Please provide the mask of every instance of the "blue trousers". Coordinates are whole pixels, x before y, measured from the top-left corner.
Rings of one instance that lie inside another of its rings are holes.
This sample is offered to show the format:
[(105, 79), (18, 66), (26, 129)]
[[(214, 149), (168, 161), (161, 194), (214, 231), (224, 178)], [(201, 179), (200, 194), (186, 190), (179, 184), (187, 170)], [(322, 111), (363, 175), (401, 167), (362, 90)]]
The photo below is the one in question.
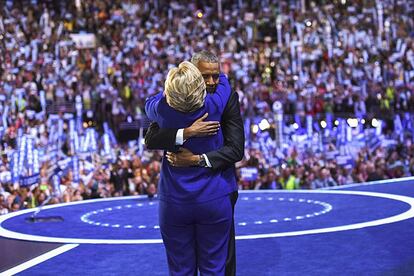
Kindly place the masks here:
[(159, 210), (160, 229), (166, 251), (170, 275), (197, 275), (197, 270), (199, 270), (201, 275), (225, 275), (225, 270), (231, 226), (233, 223), (232, 218), (233, 214), (231, 201), (229, 196), (225, 196), (218, 199), (196, 204), (180, 204), (163, 201), (160, 201)]

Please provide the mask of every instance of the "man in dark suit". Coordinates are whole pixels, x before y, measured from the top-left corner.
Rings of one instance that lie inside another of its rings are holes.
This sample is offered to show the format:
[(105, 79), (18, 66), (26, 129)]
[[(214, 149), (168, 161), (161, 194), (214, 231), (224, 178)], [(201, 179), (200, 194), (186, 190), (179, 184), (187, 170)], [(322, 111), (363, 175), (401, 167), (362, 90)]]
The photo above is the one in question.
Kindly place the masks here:
[[(236, 177), (234, 164), (242, 159), (244, 154), (244, 132), (237, 92), (232, 91), (229, 99), (225, 108), (220, 122), (205, 122), (206, 114), (196, 121), (189, 127), (182, 129), (171, 129), (161, 128), (155, 123), (151, 124), (145, 136), (145, 143), (148, 149), (157, 149), (168, 150), (167, 159), (171, 165), (179, 167), (186, 167), (193, 166), (208, 167), (214, 170), (222, 170), (232, 167), (234, 172), (234, 177)], [(217, 56), (207, 51), (202, 51), (193, 55), (191, 61), (200, 71), (205, 81), (208, 93), (214, 93), (219, 82), (220, 64)], [(224, 138), (224, 146), (216, 151), (207, 152), (201, 155), (196, 155), (186, 149), (180, 147), (186, 139), (193, 137), (199, 137), (211, 135), (216, 135), (219, 124), (221, 126)], [(236, 268), (235, 247), (234, 216), (234, 209), (238, 196), (237, 189), (231, 193), (230, 197), (233, 209), (233, 223), (230, 235), (228, 253), (226, 261), (226, 275), (235, 275)]]

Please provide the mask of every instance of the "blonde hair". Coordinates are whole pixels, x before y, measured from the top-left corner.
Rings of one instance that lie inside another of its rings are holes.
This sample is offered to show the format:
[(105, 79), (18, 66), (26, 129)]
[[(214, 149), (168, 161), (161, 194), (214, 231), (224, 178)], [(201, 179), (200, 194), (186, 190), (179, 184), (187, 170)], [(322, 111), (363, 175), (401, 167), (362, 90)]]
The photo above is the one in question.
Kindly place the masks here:
[(201, 73), (195, 65), (185, 60), (184, 62), (180, 63), (178, 67), (172, 68), (168, 73), (165, 83), (165, 94), (168, 105), (177, 110), (183, 112), (191, 112), (195, 111), (203, 106), (206, 95), (206, 86)]

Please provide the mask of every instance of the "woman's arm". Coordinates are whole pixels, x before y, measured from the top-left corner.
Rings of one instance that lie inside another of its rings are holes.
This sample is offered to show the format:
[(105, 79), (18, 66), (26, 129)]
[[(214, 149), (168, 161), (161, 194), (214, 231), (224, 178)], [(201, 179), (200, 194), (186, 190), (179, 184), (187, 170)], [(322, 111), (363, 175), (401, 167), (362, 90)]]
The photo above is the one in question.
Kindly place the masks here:
[(145, 111), (148, 118), (152, 121), (157, 121), (158, 117), (158, 106), (160, 101), (163, 97), (163, 92), (161, 92), (153, 96), (151, 96), (146, 99), (145, 106)]
[(206, 99), (206, 103), (210, 102), (215, 106), (215, 110), (212, 111), (215, 112), (223, 113), (224, 109), (226, 106), (229, 99), (231, 93), (231, 89), (230, 84), (226, 76), (222, 73), (220, 73), (219, 78), (219, 82), (218, 84), (215, 92), (207, 95)]

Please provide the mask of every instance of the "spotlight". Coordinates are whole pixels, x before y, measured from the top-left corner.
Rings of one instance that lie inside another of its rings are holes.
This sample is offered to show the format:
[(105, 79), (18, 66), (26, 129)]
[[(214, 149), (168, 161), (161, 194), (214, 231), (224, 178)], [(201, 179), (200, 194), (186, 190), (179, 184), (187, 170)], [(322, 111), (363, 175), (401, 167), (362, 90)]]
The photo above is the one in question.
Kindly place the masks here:
[(339, 121), (337, 120), (336, 119), (334, 123), (337, 127), (339, 125)]
[(198, 18), (202, 18), (203, 17), (203, 13), (202, 12), (198, 12), (197, 15)]
[(259, 129), (258, 125), (253, 125), (252, 127), (252, 131), (255, 135), (259, 130)]
[(325, 129), (327, 126), (327, 124), (323, 119), (320, 123), (322, 128)]
[(347, 122), (350, 127), (354, 128), (358, 126), (358, 120), (354, 118), (351, 118), (347, 119)]
[(260, 123), (259, 124), (260, 131), (261, 129), (262, 131), (270, 128), (270, 124), (269, 123), (266, 119), (262, 119)]
[(294, 123), (293, 126), (296, 131), (299, 127), (300, 126), (296, 123)]
[(378, 125), (380, 125), (379, 120), (378, 120), (375, 118), (373, 118), (371, 122), (372, 127), (376, 128), (380, 126)]

